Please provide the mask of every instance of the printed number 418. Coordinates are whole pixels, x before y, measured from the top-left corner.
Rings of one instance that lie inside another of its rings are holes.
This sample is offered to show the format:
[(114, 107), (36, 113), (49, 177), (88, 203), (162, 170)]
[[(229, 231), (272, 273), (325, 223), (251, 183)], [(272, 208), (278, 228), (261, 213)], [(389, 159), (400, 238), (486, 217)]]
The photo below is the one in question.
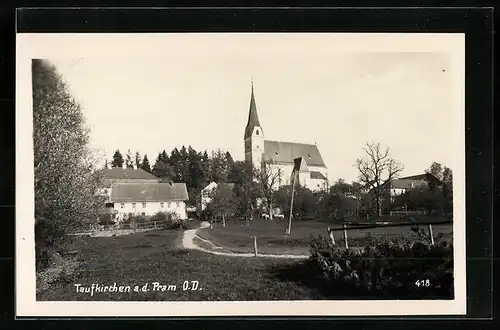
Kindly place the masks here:
[(424, 280), (417, 280), (415, 283), (416, 286), (419, 287), (430, 287), (430, 280), (428, 279)]

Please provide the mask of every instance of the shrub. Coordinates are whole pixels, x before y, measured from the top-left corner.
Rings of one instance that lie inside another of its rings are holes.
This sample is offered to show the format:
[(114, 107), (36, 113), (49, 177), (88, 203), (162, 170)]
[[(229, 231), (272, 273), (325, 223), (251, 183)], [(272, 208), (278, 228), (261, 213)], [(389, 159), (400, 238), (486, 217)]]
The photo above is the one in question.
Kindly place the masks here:
[[(404, 237), (371, 244), (360, 250), (346, 250), (336, 246), (332, 246), (328, 239), (320, 237), (311, 241), (311, 259), (315, 261), (315, 268), (323, 282), (322, 285), (336, 294), (343, 292), (350, 294), (384, 297), (417, 298), (453, 298), (453, 247), (444, 241), (435, 246), (419, 241), (415, 242)], [(417, 281), (424, 281), (422, 285), (416, 285)]]

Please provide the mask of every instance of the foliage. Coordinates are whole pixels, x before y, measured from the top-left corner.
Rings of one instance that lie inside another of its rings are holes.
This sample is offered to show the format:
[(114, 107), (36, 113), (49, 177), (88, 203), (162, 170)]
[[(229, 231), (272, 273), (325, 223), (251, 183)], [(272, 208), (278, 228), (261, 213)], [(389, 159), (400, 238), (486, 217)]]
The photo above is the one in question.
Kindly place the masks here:
[(260, 169), (255, 169), (254, 176), (257, 180), (260, 187), (260, 191), (265, 200), (271, 221), (273, 219), (272, 210), (275, 203), (275, 192), (278, 187), (278, 183), (282, 180), (283, 172), (281, 168), (273, 166), (274, 165), (272, 161), (263, 161)]
[(378, 216), (382, 215), (382, 207), (381, 209), (382, 197), (386, 189), (386, 185), (396, 178), (403, 169), (403, 165), (390, 156), (389, 148), (382, 149), (380, 143), (370, 142), (366, 142), (364, 149), (365, 156), (357, 159), (355, 165), (359, 173), (359, 181), (366, 186), (371, 188), (371, 191), (375, 198), (375, 209)]
[(236, 161), (231, 167), (228, 177), (229, 182), (231, 182), (235, 185), (233, 189), (235, 200), (235, 215), (242, 219), (249, 220), (252, 216), (253, 210), (256, 210), (256, 201), (260, 194), (258, 183), (253, 180), (252, 166), (246, 162)]
[(113, 156), (112, 164), (111, 162), (112, 167), (122, 167), (124, 160), (122, 155), (119, 150), (116, 150)]
[(311, 258), (314, 262), (315, 270), (321, 279), (323, 286), (331, 292), (336, 291), (336, 295), (341, 291), (355, 295), (387, 297), (401, 297), (406, 299), (427, 297), (432, 298), (453, 298), (453, 247), (444, 241), (434, 247), (421, 241), (413, 242), (403, 237), (397, 239), (372, 242), (359, 252), (352, 249), (347, 250), (332, 245), (328, 239), (323, 237), (319, 237), (311, 242)]
[(142, 160), (140, 168), (149, 173), (151, 173), (151, 169), (148, 158), (146, 154), (144, 154), (144, 156)]
[(92, 151), (89, 146), (89, 132), (80, 106), (72, 96), (62, 78), (53, 66), (46, 61), (35, 59), (32, 63), (33, 95), (33, 125), (35, 184), (35, 233), (37, 260), (43, 263), (38, 266), (44, 266), (43, 261), (46, 260), (51, 250), (57, 250), (60, 242), (65, 236), (69, 229), (79, 228), (97, 222), (100, 211), (104, 203), (104, 198), (98, 194), (98, 189), (103, 183), (102, 171), (96, 171), (97, 162), (93, 157)]

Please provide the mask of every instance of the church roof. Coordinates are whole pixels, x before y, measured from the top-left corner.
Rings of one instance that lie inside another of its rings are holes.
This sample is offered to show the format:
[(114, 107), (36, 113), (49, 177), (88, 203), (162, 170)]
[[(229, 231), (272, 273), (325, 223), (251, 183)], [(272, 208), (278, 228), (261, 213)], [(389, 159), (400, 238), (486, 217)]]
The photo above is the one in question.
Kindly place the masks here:
[(308, 166), (318, 166), (325, 167), (325, 164), (319, 151), (316, 145), (298, 143), (264, 140), (264, 160), (284, 164), (294, 164), (294, 159), (303, 157)]
[(256, 106), (254, 95), (253, 87), (253, 83), (252, 82), (251, 96), (249, 112), (249, 115), (247, 125), (245, 129), (245, 133), (244, 137), (246, 138), (251, 136), (254, 128), (255, 126), (261, 127), (259, 121)]

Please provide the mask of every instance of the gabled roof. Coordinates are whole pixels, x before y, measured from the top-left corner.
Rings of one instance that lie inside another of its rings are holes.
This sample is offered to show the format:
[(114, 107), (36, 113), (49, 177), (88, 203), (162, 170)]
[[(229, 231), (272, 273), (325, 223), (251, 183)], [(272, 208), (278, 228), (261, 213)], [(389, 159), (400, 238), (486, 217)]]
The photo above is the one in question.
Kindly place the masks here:
[(327, 179), (321, 172), (317, 171), (311, 171), (310, 174), (310, 178), (313, 179), (320, 179), (325, 180)]
[(173, 184), (165, 183), (114, 183), (112, 187), (110, 200), (113, 202), (153, 202), (184, 201), (188, 200), (187, 188), (185, 183), (171, 183)]
[(427, 185), (429, 182), (433, 182), (438, 185), (441, 185), (441, 181), (433, 175), (429, 173), (422, 174), (409, 176), (396, 179), (391, 182), (391, 188), (396, 189), (408, 189), (415, 188)]
[(158, 180), (158, 178), (152, 174), (145, 171), (145, 170), (138, 168), (137, 169), (131, 168), (127, 168), (116, 167), (112, 168), (106, 168), (102, 170), (105, 176), (105, 179), (110, 180), (132, 180), (136, 179), (143, 180)]
[(263, 157), (265, 161), (271, 161), (278, 164), (294, 164), (294, 159), (303, 157), (309, 166), (318, 166), (325, 167), (325, 164), (321, 155), (316, 145), (288, 142), (274, 141), (264, 140), (264, 153)]
[(249, 112), (249, 115), (247, 125), (245, 129), (245, 133), (244, 137), (246, 138), (251, 136), (254, 128), (255, 126), (261, 127), (258, 116), (256, 106), (254, 95), (253, 87), (253, 83), (252, 82), (251, 96)]

